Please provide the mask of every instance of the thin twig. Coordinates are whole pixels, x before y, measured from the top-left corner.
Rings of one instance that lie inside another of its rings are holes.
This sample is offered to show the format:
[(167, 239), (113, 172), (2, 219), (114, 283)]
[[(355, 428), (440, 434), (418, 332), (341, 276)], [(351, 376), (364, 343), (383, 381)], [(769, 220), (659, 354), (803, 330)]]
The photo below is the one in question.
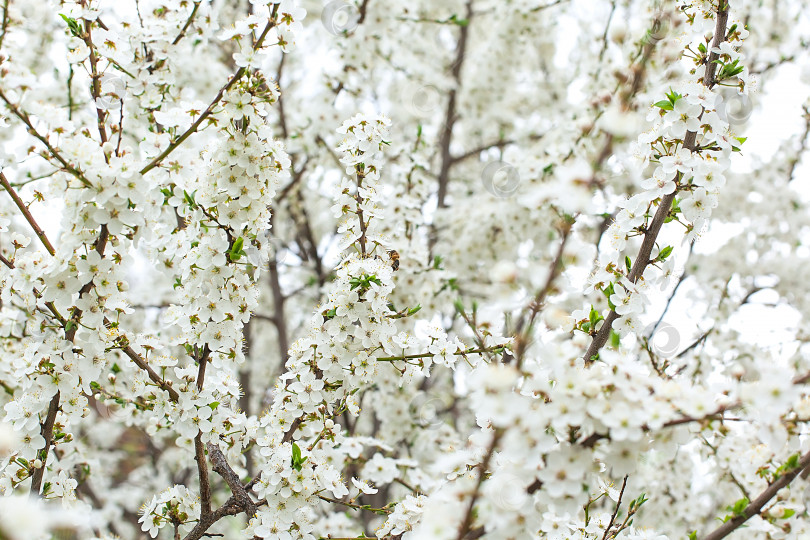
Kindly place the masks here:
[(625, 475), (615, 508), (612, 514), (608, 524), (603, 535), (602, 540), (607, 540), (610, 530), (614, 523), (620, 509), (624, 492), (627, 484), (628, 479), (628, 475)]
[(192, 10), (188, 18), (185, 23), (180, 32), (173, 41), (172, 45), (176, 46), (184, 37), (188, 29), (191, 25), (194, 20), (200, 5), (202, 1), (196, 1)]
[[(152, 382), (160, 388), (168, 393), (171, 401), (176, 402), (179, 400), (179, 393), (156, 372), (150, 367), (145, 359), (140, 355), (129, 345), (125, 345), (121, 349), (124, 354), (128, 357), (141, 369), (146, 372)], [(109, 325), (110, 322), (105, 318), (105, 325)]]
[(6, 35), (9, 23), (9, 0), (4, 0), (3, 9), (2, 27), (0, 29), (0, 47), (1, 49)]
[(28, 129), (28, 132), (44, 144), (51, 156), (59, 162), (64, 170), (72, 175), (82, 182), (86, 187), (93, 187), (92, 184), (79, 169), (71, 165), (50, 143), (46, 137), (39, 133), (33, 125), (28, 114), (20, 109), (8, 99), (4, 92), (0, 88), (0, 100), (4, 101), (11, 112), (25, 124)]
[(496, 429), (486, 455), (479, 467), (479, 473), (475, 488), (468, 503), (464, 518), (458, 530), (457, 540), (463, 540), (469, 531), (472, 524), (474, 507), (480, 492), (481, 487), (486, 476), (489, 464), (493, 456), (503, 432), (499, 429)]
[(518, 370), (522, 365), (524, 352), (528, 344), (530, 334), (535, 318), (544, 305), (545, 300), (552, 290), (554, 283), (562, 268), (562, 260), (566, 244), (570, 234), (571, 228), (571, 224), (565, 222), (562, 227), (560, 244), (554, 259), (549, 269), (549, 272), (544, 285), (536, 295), (528, 307), (528, 322), (526, 322), (526, 312), (523, 313), (516, 326), (515, 354)]

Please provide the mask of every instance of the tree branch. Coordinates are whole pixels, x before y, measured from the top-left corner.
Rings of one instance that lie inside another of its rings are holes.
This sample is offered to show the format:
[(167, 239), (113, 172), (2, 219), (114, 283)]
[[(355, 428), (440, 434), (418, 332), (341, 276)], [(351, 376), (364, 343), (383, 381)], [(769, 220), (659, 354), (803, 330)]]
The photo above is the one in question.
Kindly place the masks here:
[(607, 540), (610, 530), (614, 523), (620, 509), (624, 492), (627, 484), (628, 478), (626, 474), (623, 480), (622, 485), (614, 511), (605, 530), (602, 540)]
[[(157, 166), (169, 155), (175, 150), (189, 137), (196, 132), (200, 125), (208, 118), (224, 95), (247, 71), (246, 67), (241, 67), (219, 91), (207, 108), (191, 126), (162, 152), (149, 163), (140, 170), (141, 175), (145, 174)], [(279, 4), (275, 4), (271, 16), (272, 20), (267, 24), (254, 45), (254, 50), (259, 49), (270, 30), (277, 25), (276, 16), (279, 8)]]
[(810, 466), (810, 452), (803, 455), (800, 459), (797, 467), (791, 471), (784, 474), (771, 484), (755, 499), (746, 506), (742, 513), (730, 519), (712, 532), (705, 536), (702, 540), (720, 540), (729, 535), (749, 519), (760, 512), (763, 507), (783, 488), (789, 485), (796, 477)]
[(10, 184), (4, 174), (0, 170), (0, 184), (9, 194), (39, 239), (50, 255), (54, 256), (55, 250), (45, 234), (32, 215), (27, 207)]
[(60, 398), (60, 393), (58, 390), (55, 395), (51, 399), (45, 421), (41, 426), (41, 434), (45, 441), (45, 446), (38, 452), (37, 456), (42, 462), (42, 466), (34, 470), (30, 492), (33, 495), (39, 495), (41, 488), (44, 475), (47, 464), (47, 460), (50, 448), (53, 443), (53, 431), (55, 422), (55, 418), (58, 411)]
[(486, 475), (488, 467), (500, 439), (503, 433), (501, 429), (496, 429), (493, 436), (490, 446), (484, 459), (479, 466), (479, 473), (475, 489), (471, 496), (462, 522), (458, 531), (457, 540), (463, 540), (469, 531), (472, 524), (474, 506), (480, 493), (480, 490)]
[(20, 109), (8, 99), (4, 92), (0, 88), (0, 100), (5, 102), (10, 111), (26, 125), (29, 133), (43, 143), (52, 157), (59, 162), (64, 170), (75, 177), (87, 187), (93, 187), (90, 182), (79, 169), (71, 165), (50, 143), (47, 138), (39, 133), (34, 127), (27, 113)]
[[(644, 239), (638, 254), (632, 266), (628, 278), (630, 282), (636, 283), (650, 263), (650, 256), (661, 228), (670, 210), (672, 204), (678, 192), (676, 190), (662, 198), (654, 216), (649, 226), (644, 233)], [(725, 40), (726, 27), (728, 19), (728, 1), (722, 0), (724, 4), (717, 14), (715, 32), (710, 54), (707, 59), (706, 70), (704, 77), (704, 85), (711, 89), (715, 83), (716, 60), (719, 55), (713, 51)], [(611, 310), (590, 345), (584, 357), (585, 363), (589, 365), (608, 340), (613, 324), (619, 317), (615, 311)], [(697, 132), (689, 131), (686, 135), (683, 142), (683, 147), (695, 152)], [(676, 183), (681, 179), (682, 173), (678, 172), (675, 179)]]
[(449, 172), (454, 160), (450, 152), (453, 127), (457, 118), (456, 111), (456, 100), (458, 88), (460, 84), (462, 66), (466, 53), (466, 49), (469, 32), (469, 26), (473, 19), (472, 0), (468, 0), (466, 6), (466, 16), (467, 24), (461, 26), (457, 49), (457, 54), (451, 72), (456, 84), (450, 91), (444, 122), (444, 127), (439, 144), (441, 151), (441, 166), (438, 178), (438, 208), (446, 207), (445, 201), (449, 179)]

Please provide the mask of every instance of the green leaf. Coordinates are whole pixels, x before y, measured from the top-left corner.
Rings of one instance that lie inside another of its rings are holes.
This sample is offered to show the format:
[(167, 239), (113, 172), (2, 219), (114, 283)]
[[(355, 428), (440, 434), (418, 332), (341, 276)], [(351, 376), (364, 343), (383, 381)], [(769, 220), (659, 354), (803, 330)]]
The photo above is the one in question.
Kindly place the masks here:
[(591, 305), (589, 316), (589, 322), (592, 328), (600, 321), (604, 319), (596, 309)]
[(292, 454), (291, 465), (295, 470), (300, 472), (302, 469), (302, 467), (307, 458), (302, 458), (301, 451), (296, 443), (292, 443)]
[(682, 211), (679, 206), (680, 200), (681, 199), (675, 198), (673, 201), (673, 203), (670, 211), (674, 214), (682, 212)]
[(234, 243), (233, 247), (233, 251), (240, 250), (242, 249), (244, 243), (244, 239), (242, 237), (238, 237)]
[(421, 304), (416, 304), (418, 305), (414, 307), (409, 309), (407, 313), (408, 316), (412, 315), (416, 313), (421, 310), (422, 307)]
[(674, 108), (672, 104), (668, 101), (663, 100), (658, 102), (654, 103), (654, 106), (666, 110), (673, 110)]
[(244, 240), (241, 236), (234, 241), (232, 248), (228, 251), (228, 258), (232, 261), (238, 261), (245, 253), (243, 250)]
[(728, 507), (727, 509), (732, 512), (736, 516), (744, 515), (743, 514), (746, 508), (750, 502), (747, 496), (736, 501), (733, 505)]
[(59, 14), (62, 19), (66, 22), (69, 29), (72, 35), (76, 37), (81, 38), (82, 33), (81, 28), (77, 20), (67, 16), (63, 14)]
[(783, 473), (791, 471), (799, 467), (799, 454), (797, 453), (792, 455), (781, 465), (776, 469), (773, 473), (774, 480), (780, 477)]
[(632, 265), (632, 262), (628, 255), (625, 258), (625, 263), (627, 270), (628, 273), (630, 273)]
[(783, 515), (779, 518), (782, 519), (787, 519), (791, 517), (795, 514), (795, 510), (791, 509), (785, 509)]
[(738, 65), (740, 59), (735, 59), (734, 61), (726, 64), (719, 60), (715, 60), (715, 62), (722, 66), (717, 76), (717, 80), (722, 80), (728, 78), (733, 77), (744, 71), (744, 66)]
[(620, 345), (620, 341), (621, 341), (620, 335), (613, 330), (611, 330), (610, 339), (611, 346), (615, 349), (618, 349)]
[(666, 94), (666, 96), (671, 104), (673, 105), (676, 103), (678, 99), (682, 98), (683, 96), (672, 90)]
[(113, 363), (112, 368), (111, 366), (111, 371), (116, 374), (120, 372), (121, 372), (121, 368), (119, 367), (117, 363)]
[(614, 293), (614, 285), (613, 283), (609, 283), (603, 290), (603, 294), (606, 296), (608, 301), (608, 305), (610, 309), (615, 311), (616, 305), (611, 302), (610, 298)]
[(670, 246), (666, 246), (662, 249), (661, 249), (658, 255), (657, 260), (663, 261), (667, 259), (672, 252), (674, 247)]
[(185, 190), (183, 191), (184, 197), (184, 199), (191, 208), (196, 208), (196, 204), (195, 199), (196, 190), (190, 194)]
[(446, 22), (452, 23), (457, 25), (460, 26), (466, 26), (470, 23), (468, 19), (460, 19), (455, 13), (448, 18)]

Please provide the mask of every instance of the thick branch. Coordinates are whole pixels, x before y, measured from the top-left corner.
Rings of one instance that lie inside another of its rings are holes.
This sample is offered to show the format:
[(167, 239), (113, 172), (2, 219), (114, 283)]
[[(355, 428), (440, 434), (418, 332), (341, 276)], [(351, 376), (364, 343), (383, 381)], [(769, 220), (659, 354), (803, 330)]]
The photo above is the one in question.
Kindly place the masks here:
[[(201, 515), (209, 515), (211, 512), (211, 492), (207, 464), (205, 458), (205, 453), (202, 441), (202, 433), (198, 432), (194, 439), (195, 453), (195, 459), (197, 463), (200, 487), (201, 507)], [(210, 352), (210, 348), (206, 345), (200, 355), (198, 373), (196, 385), (200, 393), (203, 389), (206, 368)]]
[(438, 208), (446, 207), (445, 201), (450, 168), (453, 163), (453, 157), (450, 152), (453, 127), (456, 120), (456, 101), (457, 93), (460, 83), (462, 66), (465, 56), (470, 24), (472, 17), (472, 0), (467, 0), (466, 15), (467, 24), (461, 26), (455, 61), (452, 67), (452, 75), (456, 85), (450, 92), (444, 122), (444, 126), (440, 140), (441, 158), (441, 167), (438, 179)]
[(213, 470), (222, 477), (231, 490), (235, 499), (242, 505), (244, 513), (250, 518), (257, 514), (257, 506), (250, 497), (248, 492), (241, 482), (240, 478), (227, 462), (226, 457), (217, 445), (208, 442), (207, 447)]
[(233, 494), (223, 505), (214, 511), (201, 516), (196, 526), (189, 533), (183, 540), (198, 540), (207, 535), (207, 530), (215, 523), (226, 516), (236, 515), (243, 512), (250, 518), (256, 515), (257, 508), (242, 485), (238, 477), (228, 464), (223, 453), (216, 445), (208, 442), (207, 447), (214, 471), (222, 477), (232, 490)]
[(42, 466), (34, 470), (30, 492), (33, 495), (39, 495), (47, 463), (47, 459), (50, 448), (53, 443), (53, 431), (55, 422), (55, 418), (58, 411), (60, 398), (60, 392), (58, 391), (51, 399), (45, 421), (41, 427), (41, 434), (45, 441), (44, 449), (40, 450), (37, 457), (42, 461)]
[[(678, 190), (663, 197), (649, 226), (645, 231), (642, 245), (630, 271), (629, 280), (634, 284), (642, 276), (644, 271), (651, 261), (650, 256), (661, 228), (669, 212)], [(608, 315), (590, 345), (584, 357), (585, 363), (590, 363), (609, 338), (613, 323), (620, 317), (613, 309)], [(712, 51), (719, 46), (725, 37), (728, 18), (728, 3), (727, 0), (717, 14), (715, 33), (712, 45)], [(703, 80), (705, 85), (710, 89), (714, 84), (717, 65), (715, 61), (718, 57), (717, 53), (711, 52), (707, 59), (706, 73)], [(697, 133), (689, 131), (686, 135), (683, 142), (683, 147), (695, 152)], [(682, 173), (677, 173), (675, 181), (680, 180)]]
[(97, 112), (97, 127), (102, 145), (108, 141), (105, 124), (107, 114), (105, 110), (98, 107), (97, 102), (101, 94), (101, 86), (100, 75), (98, 71), (98, 58), (94, 44), (92, 40), (92, 21), (85, 21), (85, 32), (83, 39), (89, 50), (89, 60), (91, 71), (91, 92)]

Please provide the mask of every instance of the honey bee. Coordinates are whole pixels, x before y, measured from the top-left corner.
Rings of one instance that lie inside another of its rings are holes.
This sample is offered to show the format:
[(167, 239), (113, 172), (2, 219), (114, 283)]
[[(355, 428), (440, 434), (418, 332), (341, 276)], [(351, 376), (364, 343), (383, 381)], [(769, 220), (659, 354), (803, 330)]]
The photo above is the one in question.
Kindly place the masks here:
[(400, 263), (400, 257), (399, 253), (395, 250), (388, 251), (389, 259), (391, 266), (394, 271), (398, 270)]

